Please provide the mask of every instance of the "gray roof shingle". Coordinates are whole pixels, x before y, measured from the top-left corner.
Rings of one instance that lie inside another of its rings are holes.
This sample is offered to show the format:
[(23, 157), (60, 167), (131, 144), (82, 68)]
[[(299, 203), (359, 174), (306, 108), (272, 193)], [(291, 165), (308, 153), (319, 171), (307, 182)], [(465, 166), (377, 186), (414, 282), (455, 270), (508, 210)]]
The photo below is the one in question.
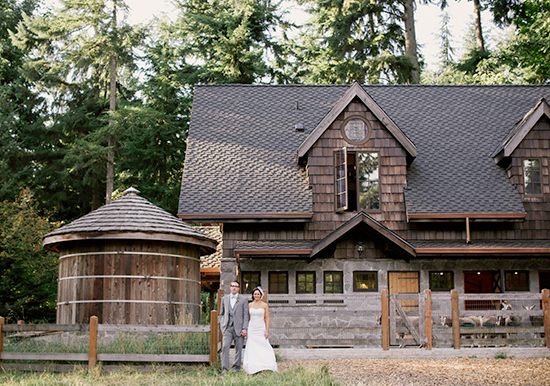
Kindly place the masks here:
[[(312, 196), (305, 169), (297, 164), (296, 150), (349, 87), (345, 85), (325, 86), (293, 85), (266, 86), (260, 85), (213, 85), (196, 87), (178, 214), (184, 214), (312, 213)], [(517, 191), (509, 181), (504, 170), (493, 162), (491, 155), (527, 113), (542, 98), (550, 99), (550, 85), (516, 86), (388, 86), (375, 85), (362, 87), (417, 147), (419, 154), (409, 168), (407, 177), (406, 204), (408, 213), (523, 213), (524, 209)], [(305, 132), (294, 131), (295, 124), (304, 124)]]
[(134, 189), (111, 203), (103, 206), (87, 214), (80, 218), (49, 233), (44, 236), (45, 245), (54, 236), (70, 234), (89, 233), (111, 233), (130, 232), (174, 234), (180, 236), (187, 236), (208, 241), (215, 244), (216, 240), (193, 227), (136, 194), (137, 190)]

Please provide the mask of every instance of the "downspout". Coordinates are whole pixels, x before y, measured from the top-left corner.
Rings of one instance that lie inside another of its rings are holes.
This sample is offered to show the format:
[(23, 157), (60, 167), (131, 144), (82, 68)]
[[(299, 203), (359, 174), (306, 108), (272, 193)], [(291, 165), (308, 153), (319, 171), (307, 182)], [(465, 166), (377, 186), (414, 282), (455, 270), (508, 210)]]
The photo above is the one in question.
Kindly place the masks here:
[(466, 244), (469, 245), (471, 244), (470, 232), (470, 228), (469, 217), (466, 217)]

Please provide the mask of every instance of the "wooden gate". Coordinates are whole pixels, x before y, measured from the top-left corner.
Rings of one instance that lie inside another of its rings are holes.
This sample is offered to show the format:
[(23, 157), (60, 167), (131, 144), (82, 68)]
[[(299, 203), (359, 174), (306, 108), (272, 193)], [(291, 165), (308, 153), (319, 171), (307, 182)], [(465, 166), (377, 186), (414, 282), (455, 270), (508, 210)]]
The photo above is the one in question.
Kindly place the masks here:
[(422, 345), (422, 339), (419, 332), (421, 323), (419, 311), (419, 271), (400, 271), (398, 272), (389, 272), (388, 275), (390, 299), (390, 344), (402, 347), (409, 345)]

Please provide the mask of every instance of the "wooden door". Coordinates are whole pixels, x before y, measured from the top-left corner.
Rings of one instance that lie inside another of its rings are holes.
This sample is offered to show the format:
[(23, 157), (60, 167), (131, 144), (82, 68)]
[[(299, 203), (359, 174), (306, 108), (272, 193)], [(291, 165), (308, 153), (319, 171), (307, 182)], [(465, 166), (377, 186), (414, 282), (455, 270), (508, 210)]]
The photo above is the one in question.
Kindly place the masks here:
[[(418, 294), (420, 290), (419, 287), (419, 271), (397, 271), (388, 273), (389, 289), (389, 294)], [(410, 300), (400, 299), (399, 303), (405, 311), (416, 311), (418, 308), (418, 300)]]
[[(419, 303), (418, 299), (419, 287), (419, 271), (398, 271), (398, 272), (388, 272), (388, 279), (389, 291), (391, 296), (390, 305), (390, 344), (404, 347), (409, 344), (420, 345), (420, 338), (418, 333), (419, 325), (419, 318), (418, 313)], [(414, 295), (412, 296), (407, 296), (404, 300), (403, 295)]]

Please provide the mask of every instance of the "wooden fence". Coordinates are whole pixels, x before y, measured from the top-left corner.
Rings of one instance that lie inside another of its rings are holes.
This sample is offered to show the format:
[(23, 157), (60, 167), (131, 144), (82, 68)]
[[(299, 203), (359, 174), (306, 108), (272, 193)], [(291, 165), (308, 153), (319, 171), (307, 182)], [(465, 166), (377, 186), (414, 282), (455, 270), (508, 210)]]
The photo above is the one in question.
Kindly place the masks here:
[[(453, 347), (457, 350), (464, 346), (479, 347), (511, 345), (515, 346), (542, 345), (550, 349), (550, 299), (548, 290), (543, 290), (540, 294), (524, 293), (460, 294), (455, 289), (449, 293), (432, 293), (429, 289), (420, 294), (399, 294), (389, 295), (388, 290), (382, 290), (381, 297), (382, 348), (387, 351), (392, 345), (419, 345), (429, 350), (433, 347)], [(400, 305), (401, 301), (409, 302), (414, 300), (418, 302), (417, 311), (404, 311)]]
[[(218, 312), (214, 309), (211, 313), (210, 325), (119, 325), (99, 324), (96, 316), (91, 316), (89, 325), (83, 324), (67, 324), (63, 325), (55, 324), (5, 324), (4, 318), (0, 316), (0, 368), (12, 368), (26, 370), (42, 370), (47, 368), (56, 371), (66, 371), (81, 365), (73, 365), (59, 364), (54, 362), (79, 362), (83, 364), (87, 363), (87, 368), (91, 370), (100, 362), (106, 363), (111, 362), (180, 363), (208, 363), (213, 364), (217, 362), (218, 342)], [(210, 333), (210, 341), (209, 354), (111, 354), (98, 352), (98, 332), (141, 333)], [(4, 337), (6, 332), (89, 332), (89, 346), (88, 353), (44, 353), (4, 352)], [(4, 363), (5, 360), (26, 362), (31, 361), (38, 361), (43, 363)], [(115, 368), (119, 366), (103, 366), (104, 369)]]

